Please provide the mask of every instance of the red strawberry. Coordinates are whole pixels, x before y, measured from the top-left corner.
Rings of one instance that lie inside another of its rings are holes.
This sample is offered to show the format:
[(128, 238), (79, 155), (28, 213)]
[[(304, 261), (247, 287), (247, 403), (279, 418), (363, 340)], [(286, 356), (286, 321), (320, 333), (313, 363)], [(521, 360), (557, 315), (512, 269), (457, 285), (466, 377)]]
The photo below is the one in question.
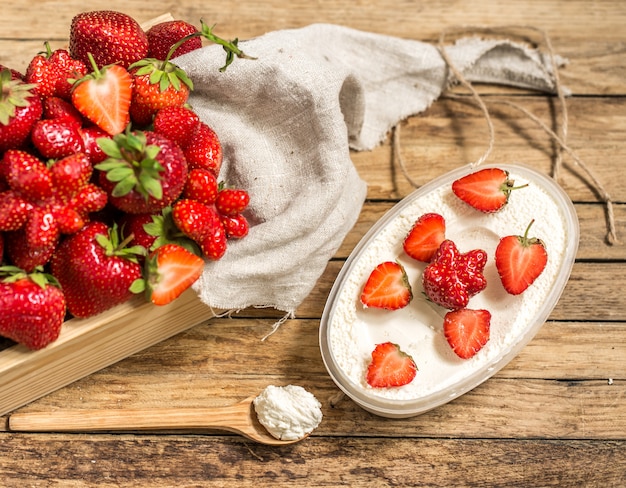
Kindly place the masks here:
[(383, 388), (404, 386), (409, 383), (415, 378), (417, 371), (417, 367), (412, 357), (401, 351), (399, 346), (391, 342), (377, 344), (372, 354), (372, 358), (367, 370), (366, 377), (367, 383), (374, 388)]
[(83, 139), (75, 122), (70, 119), (43, 119), (36, 122), (33, 126), (31, 134), (31, 140), (33, 144), (44, 158), (49, 159), (53, 159), (62, 158), (83, 151)]
[(102, 129), (96, 126), (90, 126), (88, 127), (84, 127), (79, 129), (83, 142), (84, 151), (87, 155), (94, 166), (108, 158), (98, 143), (98, 139), (103, 138), (112, 138), (111, 135)]
[(174, 203), (172, 210), (172, 217), (175, 224), (181, 231), (191, 239), (198, 243), (203, 242), (215, 224), (216, 218), (219, 222), (219, 216), (213, 207), (194, 200), (182, 198)]
[(132, 78), (126, 69), (119, 65), (108, 65), (99, 69), (94, 67), (94, 72), (87, 75), (76, 82), (72, 94), (72, 103), (83, 116), (110, 134), (114, 135), (123, 132), (130, 120), (129, 112), (132, 90)]
[(512, 190), (522, 188), (528, 185), (524, 185), (517, 187), (514, 186), (514, 181), (510, 179), (507, 171), (497, 168), (486, 168), (469, 174), (454, 181), (452, 185), (452, 190), (456, 196), (474, 208), (482, 212), (491, 213), (498, 211), (507, 204)]
[(49, 42), (44, 42), (46, 51), (38, 54), (32, 58), (27, 67), (24, 78), (25, 83), (35, 84), (34, 91), (44, 98), (55, 95), (57, 83), (61, 75), (61, 73), (58, 66), (50, 60), (52, 52)]
[(221, 215), (232, 216), (239, 214), (245, 210), (249, 204), (250, 198), (248, 193), (246, 190), (233, 188), (223, 188), (218, 192), (215, 204), (216, 208)]
[(185, 106), (169, 106), (158, 110), (153, 121), (154, 131), (163, 135), (176, 143), (183, 149), (187, 147), (193, 138), (195, 132), (200, 120), (197, 114), (192, 110)]
[(2, 69), (0, 73), (0, 154), (7, 150), (20, 148), (27, 141), (34, 123), (41, 118), (43, 111), (41, 99), (33, 90), (34, 85), (24, 83), (18, 79), (13, 79), (10, 69)]
[(71, 198), (84, 186), (88, 183), (91, 177), (93, 170), (91, 163), (87, 155), (81, 152), (77, 152), (57, 160), (49, 166), (51, 173), (56, 196), (62, 198)]
[(188, 146), (183, 150), (190, 169), (197, 168), (202, 168), (210, 170), (218, 177), (223, 160), (223, 152), (221, 143), (216, 133), (205, 123), (201, 122), (194, 133), (191, 141)]
[(124, 13), (108, 10), (82, 12), (72, 19), (70, 28), (69, 49), (72, 58), (77, 59), (90, 66), (91, 64), (88, 58), (89, 52), (93, 56), (98, 67), (101, 68), (106, 65), (115, 64), (125, 68), (146, 56), (148, 51), (148, 40), (146, 34), (136, 20)]
[(69, 312), (76, 317), (90, 317), (129, 300), (133, 295), (132, 286), (137, 280), (141, 280), (141, 267), (137, 257), (146, 250), (136, 247), (126, 248), (124, 242), (120, 242), (116, 227), (110, 228), (104, 223), (95, 221), (88, 224), (78, 232), (64, 240), (57, 249), (50, 262), (52, 274), (57, 277), (65, 293)]
[(457, 356), (464, 359), (468, 359), (472, 357), (488, 342), (490, 334), (490, 325), (491, 315), (489, 311), (485, 310), (459, 309), (447, 313), (444, 318), (443, 328), (445, 337)]
[(226, 238), (243, 238), (248, 234), (249, 230), (249, 223), (245, 216), (240, 214), (232, 216), (220, 216), (223, 225), (226, 233)]
[(4, 267), (0, 269), (4, 277), (0, 282), (0, 330), (1, 335), (19, 343), (32, 350), (42, 349), (57, 339), (60, 333), (65, 317), (66, 305), (63, 293), (58, 287), (52, 277), (39, 272), (28, 274), (14, 267)]
[(364, 306), (392, 310), (396, 310), (407, 306), (413, 298), (412, 290), (405, 270), (403, 266), (397, 262), (389, 261), (378, 264), (370, 274), (364, 286), (360, 299)]
[(535, 237), (528, 237), (528, 233), (534, 221), (533, 219), (529, 224), (523, 236), (517, 235), (510, 235), (500, 239), (495, 252), (495, 264), (504, 287), (511, 295), (518, 295), (525, 291), (543, 271), (547, 263), (548, 255), (542, 240)]
[(185, 198), (199, 201), (207, 205), (211, 205), (215, 203), (218, 195), (219, 185), (216, 177), (213, 172), (205, 169), (197, 168), (190, 170), (183, 191), (183, 197)]
[(221, 259), (224, 255), (227, 249), (227, 238), (226, 231), (217, 213), (216, 212), (210, 224), (210, 231), (202, 241), (198, 243), (204, 256), (215, 261)]
[(445, 238), (445, 219), (440, 215), (436, 213), (426, 213), (418, 218), (409, 232), (403, 242), (403, 249), (407, 255), (419, 261), (427, 263), (431, 261), (439, 247)]
[(51, 197), (53, 192), (53, 185), (51, 172), (41, 160), (26, 151), (18, 150), (9, 150), (5, 152), (2, 162), (3, 173), (10, 188), (20, 193), (23, 198), (33, 201), (37, 201)]
[(487, 254), (481, 250), (473, 250), (464, 254), (459, 252), (453, 241), (447, 239), (442, 242), (431, 263), (425, 268), (422, 278), (424, 290), (428, 298), (435, 303), (446, 308), (454, 310), (466, 307), (470, 298), (484, 289), (487, 283), (483, 274), (483, 270), (487, 261)]
[(204, 268), (204, 260), (186, 249), (176, 244), (165, 244), (152, 252), (146, 261), (146, 291), (149, 300), (156, 305), (164, 305), (170, 303), (179, 296), (199, 278)]
[(130, 239), (130, 244), (144, 247), (147, 250), (151, 250), (152, 247), (158, 236), (159, 235), (153, 235), (146, 230), (145, 226), (152, 224), (157, 216), (152, 214), (122, 214), (118, 222), (122, 239)]
[(46, 248), (35, 249), (29, 244), (24, 228), (16, 231), (6, 233), (6, 253), (7, 257), (12, 264), (29, 273), (33, 272), (39, 267), (43, 266), (49, 262), (56, 248), (56, 243)]
[(71, 100), (71, 93), (73, 89), (73, 85), (74, 81), (82, 78), (88, 74), (87, 64), (81, 60), (72, 58), (67, 50), (63, 49), (57, 49), (50, 55), (50, 62), (56, 66), (59, 74), (55, 88), (55, 96), (59, 97), (67, 101)]
[[(149, 47), (147, 56), (161, 60), (165, 60), (168, 56), (170, 49), (178, 42), (187, 36), (198, 32), (197, 28), (191, 24), (181, 20), (172, 20), (156, 24), (146, 31)], [(185, 54), (191, 51), (202, 47), (202, 39), (199, 37), (193, 37), (182, 43), (168, 58), (173, 58)]]
[(152, 122), (154, 117), (159, 110), (168, 107), (181, 107), (187, 102), (190, 92), (193, 88), (193, 84), (184, 71), (169, 61), (162, 61), (151, 58), (147, 58), (131, 65), (129, 69), (133, 79), (133, 87), (130, 114), (134, 124), (141, 126), (146, 126)]
[(61, 119), (73, 122), (76, 127), (81, 127), (83, 122), (82, 116), (72, 104), (62, 98), (56, 96), (52, 96), (43, 100), (43, 119)]
[(172, 204), (182, 193), (188, 174), (187, 164), (182, 150), (173, 142), (161, 135), (151, 131), (139, 132), (119, 134), (112, 139), (100, 139), (101, 148), (110, 157), (95, 167), (102, 172), (99, 178), (100, 185), (109, 193), (109, 201), (115, 207), (127, 213), (155, 213)]
[(25, 223), (32, 206), (25, 199), (20, 196), (19, 192), (12, 190), (7, 190), (0, 193), (0, 231), (12, 231), (20, 229)]
[(11, 74), (11, 78), (9, 79), (23, 81), (24, 79), (24, 75), (20, 72), (16, 70), (0, 64), (0, 72), (6, 69), (8, 69), (9, 70)]

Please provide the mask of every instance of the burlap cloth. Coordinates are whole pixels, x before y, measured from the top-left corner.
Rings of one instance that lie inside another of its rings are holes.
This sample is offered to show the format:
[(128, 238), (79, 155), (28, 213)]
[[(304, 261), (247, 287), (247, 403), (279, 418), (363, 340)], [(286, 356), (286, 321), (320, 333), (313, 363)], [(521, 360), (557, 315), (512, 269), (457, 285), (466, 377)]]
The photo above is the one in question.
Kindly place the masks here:
[[(230, 184), (248, 189), (252, 200), (247, 214), (252, 226), (246, 239), (230, 241), (227, 253), (220, 261), (207, 263), (205, 272), (195, 286), (201, 300), (216, 309), (239, 310), (248, 307), (272, 307), (291, 315), (312, 290), (325, 267), (357, 219), (366, 195), (366, 183), (360, 178), (351, 160), (350, 150), (370, 150), (387, 138), (388, 131), (400, 121), (428, 108), (453, 81), (436, 45), (350, 29), (337, 25), (315, 24), (299, 29), (275, 31), (239, 44), (243, 51), (257, 60), (236, 59), (225, 72), (219, 72), (226, 56), (220, 45), (210, 45), (176, 59), (176, 63), (186, 70), (196, 86), (189, 101), (202, 119), (216, 130), (225, 149), (221, 178)], [(468, 81), (502, 84), (550, 92), (554, 90), (549, 60), (539, 52), (510, 41), (467, 37), (446, 48), (446, 54)]]

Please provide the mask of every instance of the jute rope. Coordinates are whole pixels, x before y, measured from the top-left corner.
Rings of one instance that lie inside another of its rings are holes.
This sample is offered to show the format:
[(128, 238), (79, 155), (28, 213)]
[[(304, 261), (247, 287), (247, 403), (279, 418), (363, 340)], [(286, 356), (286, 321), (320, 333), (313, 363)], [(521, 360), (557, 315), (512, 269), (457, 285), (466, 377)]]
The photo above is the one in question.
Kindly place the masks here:
[[(552, 140), (557, 143), (557, 152), (552, 171), (552, 178), (558, 179), (563, 163), (563, 152), (567, 153), (578, 168), (584, 172), (606, 207), (607, 217), (607, 243), (613, 245), (618, 242), (615, 225), (615, 220), (612, 201), (611, 197), (590, 169), (567, 143), (567, 134), (569, 121), (565, 94), (559, 76), (558, 65), (550, 39), (545, 31), (531, 26), (506, 26), (501, 28), (471, 27), (463, 27), (462, 30), (490, 32), (505, 31), (512, 29), (524, 29), (533, 31), (541, 34), (550, 58), (555, 91), (560, 107), (561, 120), (559, 126), (559, 134), (552, 130), (534, 114), (517, 104), (506, 100), (489, 100), (488, 104), (499, 104), (511, 107), (521, 112), (545, 131)], [(446, 29), (440, 35), (438, 48), (445, 62), (457, 81), (469, 91), (483, 113), (488, 127), (489, 135), (488, 146), (484, 153), (475, 161), (469, 164), (473, 166), (477, 166), (485, 162), (490, 156), (495, 144), (495, 130), (489, 111), (485, 102), (473, 86), (458, 70), (451, 61), (445, 50), (444, 45)], [(418, 183), (410, 177), (400, 151), (400, 125), (396, 125), (393, 132), (393, 156), (406, 179), (413, 187), (419, 187)], [(448, 95), (449, 98), (458, 98), (454, 95)]]

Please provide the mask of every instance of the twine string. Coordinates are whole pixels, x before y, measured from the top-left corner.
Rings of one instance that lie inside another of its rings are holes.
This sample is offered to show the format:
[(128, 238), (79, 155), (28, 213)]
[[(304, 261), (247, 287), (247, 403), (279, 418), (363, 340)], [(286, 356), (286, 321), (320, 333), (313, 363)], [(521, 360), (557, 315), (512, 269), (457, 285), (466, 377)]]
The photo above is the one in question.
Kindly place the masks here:
[[(590, 169), (567, 143), (567, 136), (569, 120), (565, 95), (560, 79), (557, 60), (549, 37), (545, 31), (532, 26), (508, 26), (501, 29), (521, 28), (535, 31), (541, 34), (549, 54), (555, 91), (560, 107), (561, 121), (558, 128), (560, 135), (555, 132), (536, 116), (516, 103), (504, 100), (490, 100), (489, 103), (506, 105), (520, 111), (539, 126), (556, 144), (556, 155), (552, 171), (552, 178), (558, 180), (563, 162), (563, 152), (567, 153), (575, 164), (583, 171), (599, 196), (604, 202), (607, 214), (607, 243), (612, 245), (618, 242), (615, 224), (615, 219), (612, 200), (609, 194)], [(449, 57), (444, 46), (445, 30), (440, 34), (438, 48), (445, 63), (458, 82), (469, 91), (483, 113), (489, 132), (488, 146), (482, 155), (475, 161), (470, 163), (471, 168), (477, 166), (485, 162), (489, 157), (495, 145), (495, 129), (487, 105), (474, 87), (459, 71)], [(414, 187), (419, 187), (418, 183), (412, 179), (407, 169), (400, 150), (400, 126), (398, 123), (393, 132), (393, 156), (407, 181)], [(495, 31), (495, 28), (465, 27), (464, 29)], [(449, 98), (461, 98), (450, 93)]]

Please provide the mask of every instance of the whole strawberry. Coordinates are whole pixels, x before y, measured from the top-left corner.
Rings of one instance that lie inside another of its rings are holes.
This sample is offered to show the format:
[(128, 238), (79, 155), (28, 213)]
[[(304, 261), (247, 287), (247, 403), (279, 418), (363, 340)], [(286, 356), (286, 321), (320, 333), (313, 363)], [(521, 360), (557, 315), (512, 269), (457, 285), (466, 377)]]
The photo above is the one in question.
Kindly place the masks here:
[[(187, 36), (197, 33), (199, 31), (194, 25), (179, 19), (157, 23), (146, 31), (149, 46), (148, 53), (148, 57), (164, 60), (167, 58), (170, 50), (176, 43)], [(201, 37), (192, 37), (177, 47), (169, 58), (173, 58), (180, 56), (203, 46)]]
[(125, 247), (125, 242), (120, 242), (116, 226), (110, 228), (102, 222), (95, 221), (88, 224), (77, 233), (64, 240), (59, 246), (50, 262), (52, 274), (57, 278), (65, 293), (68, 311), (74, 316), (84, 318), (93, 316), (128, 300), (134, 296), (131, 286), (142, 277), (138, 256), (145, 254), (145, 249), (138, 247)]
[(0, 331), (1, 335), (21, 344), (32, 350), (42, 349), (57, 339), (60, 333), (66, 315), (66, 304), (64, 294), (58, 287), (53, 277), (39, 272), (28, 274), (15, 267), (5, 266), (0, 268)]
[(182, 193), (188, 173), (187, 164), (182, 150), (170, 140), (152, 131), (137, 131), (133, 133), (128, 132), (116, 135), (113, 139), (104, 139), (100, 141), (102, 149), (109, 157), (95, 168), (101, 171), (99, 179), (100, 184), (109, 194), (110, 203), (118, 209), (128, 213), (155, 213), (172, 204)]
[(158, 110), (154, 117), (153, 123), (154, 131), (161, 134), (177, 143), (183, 150), (190, 144), (193, 139), (195, 131), (200, 123), (200, 118), (192, 109), (186, 106), (169, 106)]
[(72, 19), (70, 29), (69, 47), (70, 55), (74, 58), (80, 60), (88, 66), (91, 65), (87, 53), (91, 53), (99, 69), (105, 65), (118, 64), (125, 68), (145, 57), (148, 51), (148, 38), (138, 22), (128, 15), (120, 12), (108, 10), (82, 12)]
[(184, 153), (190, 169), (197, 168), (203, 168), (211, 171), (218, 177), (223, 161), (223, 149), (219, 137), (212, 128), (205, 123), (201, 121), (198, 125), (193, 133), (192, 139), (184, 149)]
[(430, 264), (425, 268), (422, 278), (424, 290), (428, 299), (441, 306), (453, 310), (461, 309), (467, 306), (470, 298), (484, 289), (487, 284), (483, 271), (487, 261), (487, 254), (481, 250), (473, 250), (467, 253), (460, 253), (453, 241), (447, 239), (442, 242)]
[(43, 111), (42, 103), (39, 95), (33, 91), (34, 85), (25, 83), (18, 79), (13, 79), (10, 69), (2, 69), (0, 73), (0, 154), (9, 149), (19, 148), (27, 141), (34, 123), (41, 118)]

